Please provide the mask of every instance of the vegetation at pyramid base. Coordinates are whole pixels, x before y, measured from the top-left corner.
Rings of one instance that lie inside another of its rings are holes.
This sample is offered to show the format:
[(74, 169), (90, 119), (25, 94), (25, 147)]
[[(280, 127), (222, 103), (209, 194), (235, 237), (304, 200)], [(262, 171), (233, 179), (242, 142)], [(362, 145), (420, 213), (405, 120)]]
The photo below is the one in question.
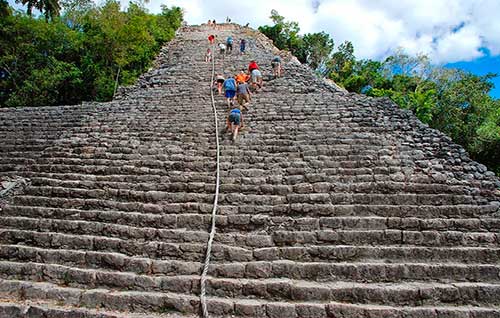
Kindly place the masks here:
[(306, 63), (320, 75), (330, 78), (349, 91), (377, 97), (385, 96), (390, 98), (402, 108), (412, 110), (420, 120), (448, 135), (457, 143), (465, 147), (473, 159), (481, 162), (500, 175), (500, 100), (492, 98), (489, 94), (493, 86), (491, 80), (496, 74), (478, 76), (461, 70), (432, 65), (428, 57), (424, 55), (410, 56), (400, 49), (383, 61), (365, 60), (356, 59), (352, 43), (348, 41), (341, 43), (334, 51), (334, 41), (325, 32), (301, 35), (298, 23), (287, 21), (277, 11), (273, 10), (270, 17), (274, 24), (259, 27), (260, 31), (270, 38), (278, 48), (291, 51), (302, 63)]
[(118, 73), (120, 85), (132, 84), (140, 74), (144, 73), (158, 53), (163, 43), (173, 38), (182, 21), (182, 10), (176, 7), (170, 8), (163, 6), (160, 15), (149, 14), (141, 2), (130, 2), (126, 11), (121, 11), (119, 1), (109, 0), (101, 6), (95, 6), (92, 0), (67, 0), (62, 2), (63, 14), (49, 19), (50, 14), (35, 18), (20, 11), (14, 12), (10, 7), (3, 11), (0, 23), (0, 100), (1, 107), (75, 104), (85, 101), (107, 101), (112, 98)]

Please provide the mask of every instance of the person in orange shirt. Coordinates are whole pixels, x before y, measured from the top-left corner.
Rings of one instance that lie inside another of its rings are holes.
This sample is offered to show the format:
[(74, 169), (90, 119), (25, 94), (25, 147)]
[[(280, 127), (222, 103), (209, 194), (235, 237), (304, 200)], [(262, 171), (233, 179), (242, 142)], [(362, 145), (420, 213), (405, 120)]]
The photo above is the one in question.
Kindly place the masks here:
[(244, 83), (248, 81), (250, 78), (251, 77), (247, 74), (246, 74), (244, 69), (242, 69), (239, 74), (238, 74), (235, 76), (235, 80), (238, 82)]

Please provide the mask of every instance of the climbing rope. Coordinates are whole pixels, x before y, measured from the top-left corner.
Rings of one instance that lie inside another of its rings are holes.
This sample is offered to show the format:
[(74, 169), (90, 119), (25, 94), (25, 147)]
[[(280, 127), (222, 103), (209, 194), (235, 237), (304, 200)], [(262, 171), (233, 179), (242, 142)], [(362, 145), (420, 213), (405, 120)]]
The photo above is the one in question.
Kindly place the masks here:
[(200, 300), (203, 318), (209, 318), (206, 300), (206, 286), (207, 274), (209, 266), (212, 247), (213, 242), (216, 230), (216, 214), (218, 202), (220, 178), (219, 174), (220, 170), (220, 154), (219, 139), (218, 124), (217, 111), (215, 106), (214, 93), (212, 87), (214, 81), (215, 69), (215, 45), (214, 43), (212, 54), (212, 69), (210, 85), (211, 101), (214, 115), (216, 146), (216, 182), (215, 195), (211, 219), (211, 229), (208, 241), (204, 266), (201, 276), (200, 283)]

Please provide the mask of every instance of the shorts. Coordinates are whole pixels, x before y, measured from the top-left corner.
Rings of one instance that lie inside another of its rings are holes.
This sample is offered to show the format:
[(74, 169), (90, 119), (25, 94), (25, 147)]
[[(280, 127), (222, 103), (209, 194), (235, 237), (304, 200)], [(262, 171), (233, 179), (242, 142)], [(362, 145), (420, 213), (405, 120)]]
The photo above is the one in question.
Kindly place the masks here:
[(238, 94), (237, 97), (238, 102), (240, 105), (244, 105), (245, 100), (247, 103), (251, 100), (250, 99), (248, 94)]
[(239, 113), (230, 113), (229, 118), (229, 122), (231, 123), (239, 126), (240, 124), (241, 117)]
[(273, 69), (274, 69), (280, 66), (280, 62), (273, 61), (271, 64)]
[(245, 50), (245, 46), (240, 46), (240, 52), (244, 52)]
[(252, 84), (253, 83), (257, 83), (258, 81), (262, 79), (262, 75), (260, 71), (256, 69), (254, 69), (251, 73)]
[(232, 44), (230, 43), (225, 44), (227, 45), (227, 49), (230, 50), (232, 50)]
[(234, 90), (226, 90), (225, 93), (225, 97), (228, 98), (234, 98), (236, 94), (236, 91)]

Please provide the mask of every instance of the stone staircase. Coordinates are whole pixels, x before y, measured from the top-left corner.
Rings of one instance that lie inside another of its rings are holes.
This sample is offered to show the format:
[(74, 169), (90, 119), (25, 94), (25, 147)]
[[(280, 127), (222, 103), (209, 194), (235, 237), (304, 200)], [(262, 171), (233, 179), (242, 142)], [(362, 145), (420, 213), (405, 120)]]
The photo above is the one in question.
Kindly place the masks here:
[(216, 55), (216, 72), (235, 73), (254, 59), (260, 64), (266, 79), (263, 89), (255, 95), (245, 115), (246, 126), (235, 144), (223, 130), (227, 107), (224, 98), (216, 96), (221, 138), (221, 183), (216, 234), (207, 284), (208, 308), (212, 316), (353, 318), (454, 317), (466, 318), (500, 317), (500, 181), (482, 165), (472, 161), (461, 147), (442, 134), (423, 125), (410, 113), (397, 108), (391, 101), (349, 94), (315, 77), (311, 71), (284, 53), (284, 77), (270, 80), (270, 60), (277, 51), (266, 37), (250, 29), (229, 23), (214, 31), (206, 26), (183, 28), (175, 39), (162, 50), (154, 69), (143, 75), (134, 86), (121, 88), (116, 99), (108, 103), (87, 103), (77, 106), (0, 109), (0, 178), (29, 178), (30, 185), (3, 204), (0, 214), (0, 317), (198, 317), (200, 278), (209, 233), (215, 188), (215, 131), (208, 87), (212, 66), (204, 62), (208, 34), (215, 33), (219, 39), (244, 37), (249, 41), (247, 54), (226, 56)]

